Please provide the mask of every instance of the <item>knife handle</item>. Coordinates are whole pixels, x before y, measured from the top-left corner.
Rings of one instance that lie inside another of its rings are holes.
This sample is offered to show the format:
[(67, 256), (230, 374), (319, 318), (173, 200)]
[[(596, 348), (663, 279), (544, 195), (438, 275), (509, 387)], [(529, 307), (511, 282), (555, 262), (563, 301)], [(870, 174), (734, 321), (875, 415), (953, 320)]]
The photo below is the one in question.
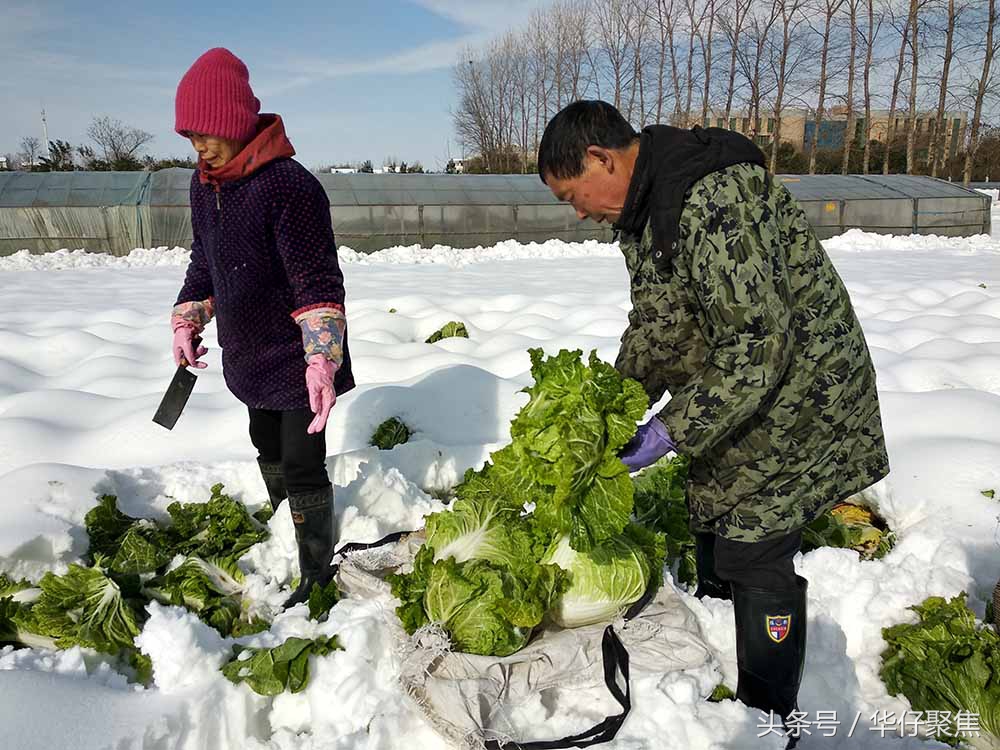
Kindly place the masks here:
[[(197, 350), (202, 344), (202, 338), (197, 335), (192, 338), (192, 347), (197, 356)], [(180, 366), (186, 368), (192, 365), (188, 362), (187, 362), (186, 358), (181, 354), (180, 362)]]

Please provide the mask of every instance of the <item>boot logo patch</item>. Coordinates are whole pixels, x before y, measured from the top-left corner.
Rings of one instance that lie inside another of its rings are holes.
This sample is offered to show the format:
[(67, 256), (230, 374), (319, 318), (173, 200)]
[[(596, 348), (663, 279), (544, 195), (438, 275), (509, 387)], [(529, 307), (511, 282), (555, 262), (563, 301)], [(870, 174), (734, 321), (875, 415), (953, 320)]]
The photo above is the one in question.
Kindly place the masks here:
[(787, 636), (790, 631), (791, 621), (791, 615), (780, 615), (776, 616), (768, 615), (766, 619), (767, 632), (770, 639), (776, 643), (781, 643)]
[(304, 515), (300, 512), (292, 512), (291, 516), (294, 524), (300, 524), (304, 523), (305, 519)]

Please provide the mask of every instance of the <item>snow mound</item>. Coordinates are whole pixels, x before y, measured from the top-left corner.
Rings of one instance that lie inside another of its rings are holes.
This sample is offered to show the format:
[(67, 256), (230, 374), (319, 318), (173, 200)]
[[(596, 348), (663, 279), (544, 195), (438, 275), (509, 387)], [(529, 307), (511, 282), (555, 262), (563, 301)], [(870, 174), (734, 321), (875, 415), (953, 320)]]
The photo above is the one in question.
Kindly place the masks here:
[[(427, 248), (418, 245), (398, 246), (371, 253), (358, 252), (344, 245), (338, 248), (340, 262), (350, 264), (440, 264), (456, 267), (491, 261), (510, 261), (528, 259), (553, 259), (599, 257), (614, 257), (618, 254), (617, 245), (592, 241), (571, 243), (560, 240), (523, 244), (512, 239), (488, 247), (456, 248), (439, 245)], [(189, 251), (183, 248), (158, 247), (149, 249), (139, 248), (122, 257), (79, 249), (74, 250), (64, 249), (42, 254), (33, 254), (24, 249), (6, 257), (0, 257), (0, 271), (55, 271), (89, 268), (136, 268), (170, 266), (186, 266), (190, 256)]]
[(944, 237), (936, 235), (910, 235), (906, 236), (884, 235), (856, 229), (851, 229), (844, 233), (824, 241), (823, 245), (827, 251), (858, 252), (884, 251), (905, 252), (926, 252), (969, 255), (979, 253), (1000, 253), (1000, 241), (993, 239), (988, 235), (982, 234), (969, 237)]
[(189, 251), (179, 246), (169, 250), (166, 246), (154, 248), (136, 248), (127, 255), (119, 257), (103, 253), (89, 252), (85, 249), (68, 250), (63, 249), (43, 254), (32, 254), (27, 250), (21, 250), (9, 256), (0, 257), (0, 271), (60, 270), (104, 267), (119, 268), (133, 268), (171, 266), (186, 266), (190, 256)]
[(617, 245), (591, 240), (579, 243), (570, 243), (555, 239), (540, 243), (522, 244), (512, 239), (488, 247), (456, 248), (438, 245), (426, 249), (419, 245), (394, 247), (369, 254), (359, 253), (344, 247), (340, 248), (340, 257), (342, 261), (366, 264), (391, 263), (422, 264), (435, 263), (458, 266), (489, 261), (507, 261), (529, 259), (552, 259), (598, 257), (614, 257), (618, 255)]

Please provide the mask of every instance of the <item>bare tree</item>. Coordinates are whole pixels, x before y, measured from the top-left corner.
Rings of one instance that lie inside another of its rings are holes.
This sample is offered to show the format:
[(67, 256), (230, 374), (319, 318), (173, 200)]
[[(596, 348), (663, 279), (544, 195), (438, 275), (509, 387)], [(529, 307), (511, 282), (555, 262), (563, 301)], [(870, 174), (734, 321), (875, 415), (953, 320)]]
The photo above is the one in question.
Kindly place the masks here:
[(918, 53), (919, 47), (919, 37), (918, 16), (919, 0), (910, 0), (909, 9), (910, 16), (909, 23), (911, 31), (910, 38), (911, 64), (911, 80), (909, 100), (909, 116), (907, 132), (906, 159), (906, 174), (912, 174), (915, 166), (915, 138), (918, 119), (917, 102), (919, 59)]
[(557, 23), (564, 28), (566, 61), (565, 63), (569, 94), (568, 101), (575, 101), (583, 96), (586, 86), (586, 73), (585, 68), (588, 57), (589, 43), (589, 32), (591, 21), (591, 5), (589, 0), (567, 0), (556, 5)]
[(517, 128), (516, 136), (520, 161), (521, 173), (525, 175), (528, 171), (528, 156), (534, 144), (531, 139), (531, 126), (533, 111), (537, 110), (530, 99), (533, 88), (533, 69), (530, 42), (526, 35), (510, 35), (508, 43), (512, 76), (509, 106), (516, 115), (515, 119)]
[(704, 84), (702, 106), (702, 124), (707, 123), (709, 118), (712, 63), (713, 40), (715, 16), (716, 0), (708, 0), (706, 10), (708, 17), (708, 27), (706, 35), (699, 35), (702, 50), (704, 77)]
[[(530, 98), (534, 127), (534, 141), (536, 145), (540, 140), (542, 128), (547, 124), (549, 116), (549, 48), (550, 18), (543, 14), (540, 10), (536, 10), (530, 18), (527, 26), (523, 33), (530, 48), (530, 67), (532, 75)], [(557, 92), (556, 110), (559, 108), (559, 93)], [(559, 23), (552, 17), (553, 23)]]
[(636, 98), (638, 95), (639, 115), (639, 121), (645, 121), (646, 115), (646, 108), (644, 79), (645, 39), (650, 16), (650, 8), (652, 0), (629, 0), (631, 7), (628, 26), (630, 45), (633, 53), (631, 93), (626, 116), (631, 122), (635, 111)]
[[(529, 66), (546, 76), (551, 67), (551, 88), (554, 99), (554, 111), (558, 112), (568, 100), (564, 101), (564, 94), (566, 90), (566, 75), (565, 66), (567, 61), (565, 51), (567, 42), (566, 35), (568, 31), (560, 21), (559, 9), (554, 6), (544, 13), (544, 26), (549, 36), (548, 43), (544, 45), (545, 49), (539, 49), (533, 44), (529, 54)], [(547, 58), (550, 45), (552, 49), (550, 65), (538, 64), (537, 57)], [(540, 9), (535, 13), (541, 13)]]
[(87, 135), (95, 142), (102, 151), (105, 161), (112, 163), (137, 159), (145, 145), (153, 140), (153, 135), (140, 129), (129, 126), (116, 119), (106, 116), (94, 118), (87, 131)]
[(674, 41), (680, 6), (676, 0), (656, 0), (655, 13), (658, 30), (659, 52), (658, 56), (659, 62), (657, 122), (662, 121), (663, 106), (666, 96), (664, 81), (664, 77), (668, 51), (669, 55), (673, 93), (673, 113), (669, 122), (674, 125), (681, 125), (681, 96), (680, 71), (677, 63), (676, 48)]
[(725, 120), (725, 127), (729, 126), (735, 92), (735, 85), (740, 38), (747, 13), (750, 9), (752, 0), (733, 0), (731, 7), (731, 13), (723, 16), (720, 21), (730, 46), (730, 60), (729, 77), (725, 110), (724, 116)]
[(872, 132), (872, 116), (871, 75), (875, 45), (884, 17), (881, 6), (877, 15), (877, 24), (876, 20), (876, 12), (874, 0), (866, 0), (868, 26), (865, 38), (866, 54), (864, 69), (864, 95), (865, 107), (864, 148), (862, 170), (862, 174), (868, 174), (870, 165)]
[(31, 136), (27, 136), (22, 138), (19, 145), (21, 150), (20, 155), (27, 164), (31, 167), (35, 166), (36, 158), (40, 152), (41, 146), (41, 142), (37, 137)]
[(629, 69), (632, 62), (631, 38), (632, 4), (629, 0), (606, 0), (595, 5), (595, 15), (597, 38), (596, 40), (609, 68), (610, 83), (613, 91), (613, 104), (619, 110), (623, 109), (622, 103), (626, 88), (630, 85), (634, 69)]
[(857, 51), (857, 17), (860, 0), (846, 0), (850, 19), (850, 50), (848, 68), (848, 79), (846, 99), (846, 118), (844, 140), (844, 146), (841, 169), (842, 175), (848, 175), (850, 166), (850, 158), (855, 139), (855, 124), (854, 91)]
[(885, 152), (883, 162), (883, 175), (888, 175), (890, 168), (890, 155), (895, 135), (895, 122), (897, 111), (899, 89), (905, 64), (905, 56), (910, 28), (910, 18), (908, 13), (901, 31), (901, 39), (896, 72), (893, 83), (890, 105), (886, 130)]
[(747, 116), (751, 126), (748, 136), (755, 139), (760, 130), (760, 120), (761, 100), (774, 86), (774, 81), (765, 79), (761, 70), (765, 51), (769, 43), (772, 28), (780, 14), (780, 0), (770, 0), (770, 3), (758, 3), (749, 15), (749, 21), (745, 24), (743, 37), (744, 45), (740, 47), (738, 56), (739, 68), (746, 82), (749, 93), (747, 99)]
[(657, 85), (655, 123), (661, 123), (666, 92), (665, 87), (665, 72), (668, 41), (672, 38), (672, 27), (667, 19), (669, 15), (664, 0), (656, 0), (655, 11), (656, 16), (655, 23), (658, 33), (657, 62), (656, 66), (657, 74)]
[(459, 108), (455, 114), (455, 123), (460, 139), (474, 150), (482, 160), (486, 171), (493, 172), (508, 171), (500, 166), (504, 158), (505, 135), (509, 129), (509, 117), (505, 110), (506, 72), (504, 68), (506, 61), (502, 53), (502, 42), (494, 41), (485, 52), (477, 58), (470, 50), (467, 61), (457, 63), (454, 73), (455, 82), (459, 92)]
[(945, 49), (942, 61), (942, 68), (937, 109), (931, 132), (931, 139), (929, 153), (929, 160), (932, 177), (937, 177), (939, 168), (944, 166), (945, 158), (944, 154), (945, 150), (945, 111), (951, 65), (954, 54), (954, 34), (960, 9), (956, 11), (955, 0), (948, 0)]
[[(797, 38), (798, 29), (805, 20), (802, 14), (803, 0), (779, 0), (778, 9), (782, 22), (782, 35), (781, 46), (776, 51), (778, 69), (776, 75), (776, 92), (774, 104), (774, 123), (770, 160), (770, 172), (775, 173), (778, 168), (777, 161), (780, 146), (784, 103), (789, 74), (793, 41)], [(806, 46), (800, 43), (800, 49)]]
[(828, 66), (833, 24), (833, 19), (839, 11), (845, 0), (824, 0), (820, 8), (824, 14), (824, 29), (822, 39), (822, 44), (818, 98), (814, 121), (814, 128), (811, 143), (809, 165), (809, 174), (815, 174), (819, 135), (824, 113), (825, 100), (828, 81)]
[(996, 39), (997, 5), (997, 0), (988, 0), (988, 13), (982, 72), (977, 87), (969, 142), (966, 152), (963, 177), (964, 184), (968, 185), (972, 176), (972, 164), (979, 144), (978, 140), (984, 100), (987, 92), (993, 60), (999, 46)]
[[(724, 5), (720, 0), (552, 0), (522, 27), (466, 56), (454, 71), (459, 97), (454, 116), (457, 135), (478, 157), (477, 167), (492, 171), (527, 171), (548, 117), (571, 101), (592, 95), (610, 100), (633, 122), (666, 121), (685, 127), (725, 111), (726, 126), (739, 108), (746, 107), (744, 130), (750, 137), (771, 134), (770, 167), (776, 171), (790, 104), (815, 108), (810, 115), (809, 170), (816, 172), (820, 137), (832, 97), (847, 104), (844, 150), (838, 156), (840, 171), (850, 171), (857, 140), (864, 136), (863, 172), (869, 172), (873, 155), (874, 110), (884, 52), (896, 59), (895, 76), (887, 68), (885, 77), (892, 80), (886, 143), (887, 154), (897, 140), (896, 115), (908, 108), (907, 141), (908, 171), (916, 170), (917, 147), (924, 148), (924, 133), (916, 124), (917, 104), (936, 107), (929, 123), (929, 172), (940, 174), (947, 154), (945, 108), (960, 100), (969, 111), (977, 100), (979, 114), (971, 118), (970, 149), (982, 139), (982, 129), (1000, 100), (993, 60), (997, 50), (996, 11), (991, 10), (994, 27), (988, 26), (981, 0), (732, 0)], [(716, 36), (729, 43), (729, 81), (725, 75), (725, 55)], [(989, 51), (982, 45), (983, 26), (990, 31)], [(760, 122), (773, 111), (773, 123), (765, 131)], [(886, 39), (885, 24), (889, 23), (899, 37)], [(959, 21), (974, 12), (974, 25)], [(858, 90), (864, 85), (863, 115)], [(103, 117), (105, 125), (122, 125)], [(888, 154), (882, 169), (890, 169)], [(104, 155), (115, 158), (110, 146)], [(988, 64), (981, 76), (980, 63)]]
[(453, 112), (455, 129), (460, 141), (463, 145), (463, 158), (467, 147), (480, 156), (486, 151), (490, 137), (489, 112), (486, 103), (482, 83), (482, 62), (473, 58), (474, 52), (470, 49), (466, 51), (467, 60), (456, 63), (453, 72), (453, 79), (459, 97), (458, 109)]
[(513, 32), (507, 32), (494, 49), (493, 61), (495, 94), (497, 102), (500, 130), (498, 138), (500, 149), (497, 159), (497, 172), (512, 172), (516, 170), (516, 162), (523, 162), (523, 156), (512, 152), (511, 147), (518, 143), (518, 95), (517, 86), (518, 82), (517, 65), (520, 52), (518, 38)]
[(703, 5), (699, 11), (698, 0), (685, 0), (685, 9), (687, 14), (688, 30), (686, 83), (686, 93), (683, 123), (686, 128), (691, 125), (691, 114), (694, 86), (694, 73), (695, 41), (700, 35), (700, 30), (705, 18), (708, 5)]

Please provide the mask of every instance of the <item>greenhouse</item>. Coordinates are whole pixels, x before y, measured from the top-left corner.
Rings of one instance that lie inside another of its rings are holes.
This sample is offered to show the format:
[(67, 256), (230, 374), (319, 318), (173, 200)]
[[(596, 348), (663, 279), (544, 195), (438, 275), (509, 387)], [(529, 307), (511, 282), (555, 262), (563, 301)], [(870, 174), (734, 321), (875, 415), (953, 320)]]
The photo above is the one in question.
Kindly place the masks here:
[[(329, 197), (334, 230), (340, 245), (368, 252), (398, 245), (473, 247), (513, 239), (520, 241), (611, 239), (611, 227), (578, 221), (572, 208), (557, 201), (535, 175), (322, 174), (318, 176)], [(192, 170), (170, 169), (154, 172), (102, 172), (0, 173), (0, 256), (26, 249), (36, 254), (64, 248), (125, 254), (137, 247), (191, 246), (188, 194)], [(990, 232), (990, 199), (986, 196), (948, 182), (925, 177), (812, 175), (779, 178), (800, 201), (821, 239), (855, 228), (886, 234), (934, 234), (946, 236), (968, 236)]]

